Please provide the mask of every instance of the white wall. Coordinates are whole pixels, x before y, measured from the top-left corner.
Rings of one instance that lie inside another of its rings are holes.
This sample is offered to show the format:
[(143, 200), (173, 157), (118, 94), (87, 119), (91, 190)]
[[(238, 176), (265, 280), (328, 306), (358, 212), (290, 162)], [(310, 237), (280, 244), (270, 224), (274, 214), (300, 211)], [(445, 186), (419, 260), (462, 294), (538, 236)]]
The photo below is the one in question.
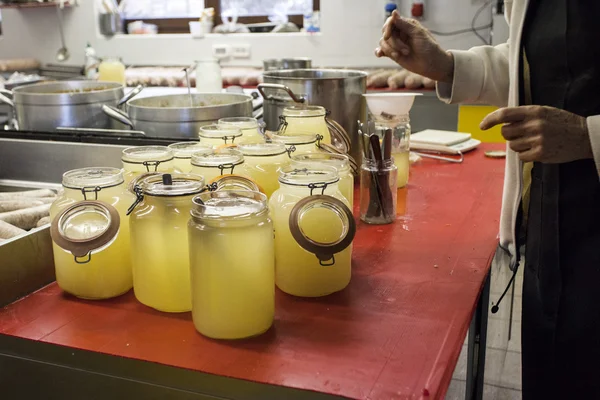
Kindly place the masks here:
[[(107, 39), (98, 33), (96, 13), (93, 0), (80, 0), (81, 6), (65, 10), (66, 40), (72, 55), (69, 64), (83, 64), (85, 43), (90, 42), (100, 56), (118, 55), (128, 64), (145, 65), (186, 64), (211, 54), (213, 43), (243, 43), (252, 45), (252, 59), (231, 61), (230, 65), (261, 65), (263, 59), (275, 57), (303, 56), (312, 57), (315, 65), (361, 67), (393, 65), (390, 60), (381, 60), (374, 57), (373, 52), (379, 40), (381, 26), (384, 20), (384, 0), (321, 0), (322, 32), (316, 35), (288, 34), (211, 35), (203, 39), (194, 39), (187, 35), (159, 35), (146, 37), (122, 35)], [(3, 35), (0, 41), (0, 58), (23, 57), (35, 57), (46, 63), (55, 62), (54, 57), (59, 45), (56, 13), (55, 9), (34, 9), (22, 10), (2, 9)], [(426, 0), (426, 27), (441, 31), (449, 31), (470, 27), (471, 21), (482, 0)], [(472, 33), (457, 36), (439, 38), (443, 47), (465, 49), (481, 43)], [(491, 11), (487, 10), (481, 15), (479, 26), (491, 22)], [(410, 5), (408, 0), (399, 0), (402, 10), (406, 11)], [(490, 34), (483, 32), (486, 37)]]

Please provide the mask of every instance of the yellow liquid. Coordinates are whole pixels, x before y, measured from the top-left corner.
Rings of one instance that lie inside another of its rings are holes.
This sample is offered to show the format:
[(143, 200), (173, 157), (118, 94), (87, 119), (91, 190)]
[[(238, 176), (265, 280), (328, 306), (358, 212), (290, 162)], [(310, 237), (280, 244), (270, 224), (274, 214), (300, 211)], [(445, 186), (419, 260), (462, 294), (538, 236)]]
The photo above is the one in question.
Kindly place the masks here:
[(279, 134), (293, 136), (305, 134), (309, 133), (323, 135), (323, 143), (331, 144), (331, 135), (326, 123), (324, 116), (306, 117), (296, 117), (286, 116), (285, 119), (288, 124), (284, 131)]
[(193, 304), (192, 309), (193, 322), (197, 330), (205, 336), (218, 339), (236, 339), (255, 336), (267, 331), (272, 324), (274, 316), (274, 251), (272, 222), (268, 221), (256, 225), (240, 224), (217, 228), (197, 225), (191, 220), (189, 230), (189, 239)]
[(155, 168), (153, 165), (147, 167), (142, 164), (123, 163), (124, 177), (124, 181), (126, 186), (135, 178), (143, 173), (150, 172), (162, 172), (166, 173), (175, 172), (173, 160), (170, 161), (162, 162)]
[(397, 153), (392, 154), (393, 158), (394, 158), (394, 162), (398, 170), (397, 179), (397, 188), (401, 188), (405, 187), (408, 183), (409, 179), (409, 173), (410, 165), (409, 154), (408, 150), (403, 152)]
[(192, 169), (191, 160), (191, 158), (174, 158), (173, 163), (173, 168), (174, 172), (179, 173), (191, 173)]
[(155, 197), (146, 195), (143, 201), (130, 216), (131, 232), (131, 254), (132, 258), (134, 290), (136, 298), (142, 303), (157, 310), (167, 312), (183, 312), (191, 310), (191, 299), (187, 224), (189, 219), (193, 196), (161, 197)]
[(197, 175), (204, 177), (205, 184), (208, 184), (212, 182), (217, 178), (223, 175), (236, 174), (241, 174), (244, 169), (244, 163), (233, 167), (233, 173), (231, 168), (225, 168), (222, 175), (221, 169), (217, 167), (202, 167), (194, 165), (193, 164), (191, 173)]
[(125, 68), (124, 64), (119, 61), (103, 61), (99, 66), (99, 71), (98, 80), (106, 82), (116, 82), (125, 85), (126, 82), (125, 77)]
[(244, 168), (240, 174), (248, 177), (255, 181), (263, 190), (269, 199), (279, 187), (279, 173), (282, 168), (290, 164), (288, 153), (278, 155), (272, 156), (250, 156), (246, 155), (244, 158)]
[[(349, 284), (351, 276), (351, 263), (352, 245), (335, 255), (335, 264), (331, 266), (321, 266), (315, 254), (309, 252), (303, 249), (294, 239), (289, 228), (289, 216), (297, 202), (309, 194), (309, 188), (295, 188), (283, 187), (274, 193), (269, 202), (270, 210), (275, 230), (275, 259), (276, 283), (277, 287), (286, 293), (297, 296), (306, 297), (321, 297), (342, 290)], [(314, 209), (302, 219), (301, 227), (307, 236), (316, 239), (323, 239), (327, 242), (339, 238), (340, 226), (340, 219), (332, 212), (324, 212)], [(325, 191), (325, 195), (330, 195), (339, 199), (349, 206), (345, 198), (335, 185), (330, 185)]]
[(263, 136), (260, 132), (258, 128), (249, 128), (247, 129), (242, 129), (242, 137), (240, 141), (240, 139), (236, 139), (236, 143), (238, 141), (242, 142), (259, 143), (264, 142), (265, 140)]
[(351, 210), (353, 209), (354, 189), (354, 177), (350, 171), (340, 175), (340, 180), (338, 184), (339, 185), (339, 189), (343, 196), (348, 200), (349, 206)]
[[(54, 258), (57, 283), (61, 289), (75, 296), (86, 299), (105, 299), (118, 296), (130, 290), (133, 284), (132, 277), (129, 232), (129, 220), (126, 216), (127, 208), (134, 202), (134, 197), (121, 186), (110, 188), (102, 189), (98, 194), (98, 199), (112, 205), (118, 210), (120, 217), (120, 229), (113, 243), (106, 248), (97, 253), (92, 253), (90, 262), (85, 264), (77, 264), (72, 254), (53, 243)], [(65, 188), (64, 194), (53, 203), (50, 210), (50, 215), (52, 219), (67, 207), (84, 199), (80, 191)], [(93, 200), (95, 195), (91, 194), (88, 198)]]

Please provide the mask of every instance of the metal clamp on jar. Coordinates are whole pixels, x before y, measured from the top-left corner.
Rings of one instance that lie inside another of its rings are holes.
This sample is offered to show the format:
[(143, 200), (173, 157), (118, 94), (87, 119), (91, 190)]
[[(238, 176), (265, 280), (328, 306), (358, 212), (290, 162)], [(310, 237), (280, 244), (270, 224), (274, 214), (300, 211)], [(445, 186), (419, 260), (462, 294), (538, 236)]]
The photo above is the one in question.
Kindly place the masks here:
[(342, 290), (348, 285), (351, 275), (351, 263), (352, 243), (357, 229), (347, 200), (338, 188), (339, 174), (334, 168), (320, 165), (299, 169), (292, 167), (284, 168), (279, 175), (280, 189), (273, 194), (269, 203), (275, 228), (276, 285), (283, 291), (289, 294), (305, 297), (315, 297), (327, 295)]
[(310, 133), (301, 133), (294, 135), (287, 135), (269, 134), (267, 137), (268, 140), (275, 143), (284, 143), (289, 153), (303, 154), (308, 153), (316, 153), (321, 152), (320, 148), (323, 137), (322, 135)]
[(242, 133), (242, 140), (245, 142), (260, 142), (264, 141), (264, 137), (260, 130), (258, 122), (256, 118), (248, 117), (231, 117), (227, 118), (222, 118), (218, 120), (218, 126), (231, 126), (236, 127), (240, 129)]

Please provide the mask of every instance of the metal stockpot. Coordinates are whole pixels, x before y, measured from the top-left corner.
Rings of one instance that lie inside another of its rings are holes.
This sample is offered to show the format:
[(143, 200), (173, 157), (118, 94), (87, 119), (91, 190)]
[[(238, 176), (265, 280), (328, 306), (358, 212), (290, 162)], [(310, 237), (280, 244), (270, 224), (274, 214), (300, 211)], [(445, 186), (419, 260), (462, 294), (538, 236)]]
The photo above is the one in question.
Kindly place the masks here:
[(355, 160), (360, 164), (362, 157), (358, 134), (358, 120), (366, 121), (366, 107), (362, 96), (366, 91), (366, 78), (367, 74), (361, 71), (343, 70), (309, 69), (302, 70), (291, 70), (269, 71), (264, 73), (264, 83), (259, 85), (258, 89), (264, 98), (264, 120), (268, 130), (277, 131), (280, 122), (279, 117), (283, 112), (284, 108), (298, 102), (306, 102), (310, 104), (322, 106), (331, 112), (330, 118), (342, 125), (350, 137), (352, 146), (350, 153)]
[(123, 128), (117, 124), (102, 112), (102, 105), (116, 106), (128, 100), (140, 91), (140, 87), (125, 98), (122, 84), (109, 82), (95, 82), (82, 80), (32, 84), (16, 87), (12, 92), (3, 90), (0, 94), (0, 101), (10, 105), (14, 109), (20, 130), (45, 131), (54, 131), (58, 127), (98, 128), (100, 129)]
[(155, 96), (131, 100), (127, 104), (127, 112), (108, 106), (103, 107), (104, 113), (135, 130), (144, 131), (148, 137), (198, 138), (200, 127), (213, 123), (224, 117), (251, 117), (253, 112), (252, 97), (248, 95), (227, 93), (215, 93), (211, 94), (192, 94), (193, 107), (190, 107), (190, 95), (175, 95)]

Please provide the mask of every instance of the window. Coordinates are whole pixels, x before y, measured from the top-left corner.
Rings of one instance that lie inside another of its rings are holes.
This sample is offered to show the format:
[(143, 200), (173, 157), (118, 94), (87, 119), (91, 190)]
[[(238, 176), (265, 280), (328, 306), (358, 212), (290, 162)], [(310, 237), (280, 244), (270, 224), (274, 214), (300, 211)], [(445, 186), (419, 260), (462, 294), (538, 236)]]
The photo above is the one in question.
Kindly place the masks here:
[(189, 27), (188, 22), (197, 19), (204, 8), (213, 7), (215, 11), (215, 25), (221, 24), (221, 15), (230, 16), (237, 14), (239, 23), (254, 23), (269, 22), (269, 16), (276, 14), (278, 11), (289, 16), (290, 21), (299, 26), (303, 24), (303, 14), (310, 11), (320, 9), (320, 0), (119, 0), (119, 4), (125, 2), (124, 11), (125, 23), (140, 20), (157, 25), (160, 33), (189, 33)]

